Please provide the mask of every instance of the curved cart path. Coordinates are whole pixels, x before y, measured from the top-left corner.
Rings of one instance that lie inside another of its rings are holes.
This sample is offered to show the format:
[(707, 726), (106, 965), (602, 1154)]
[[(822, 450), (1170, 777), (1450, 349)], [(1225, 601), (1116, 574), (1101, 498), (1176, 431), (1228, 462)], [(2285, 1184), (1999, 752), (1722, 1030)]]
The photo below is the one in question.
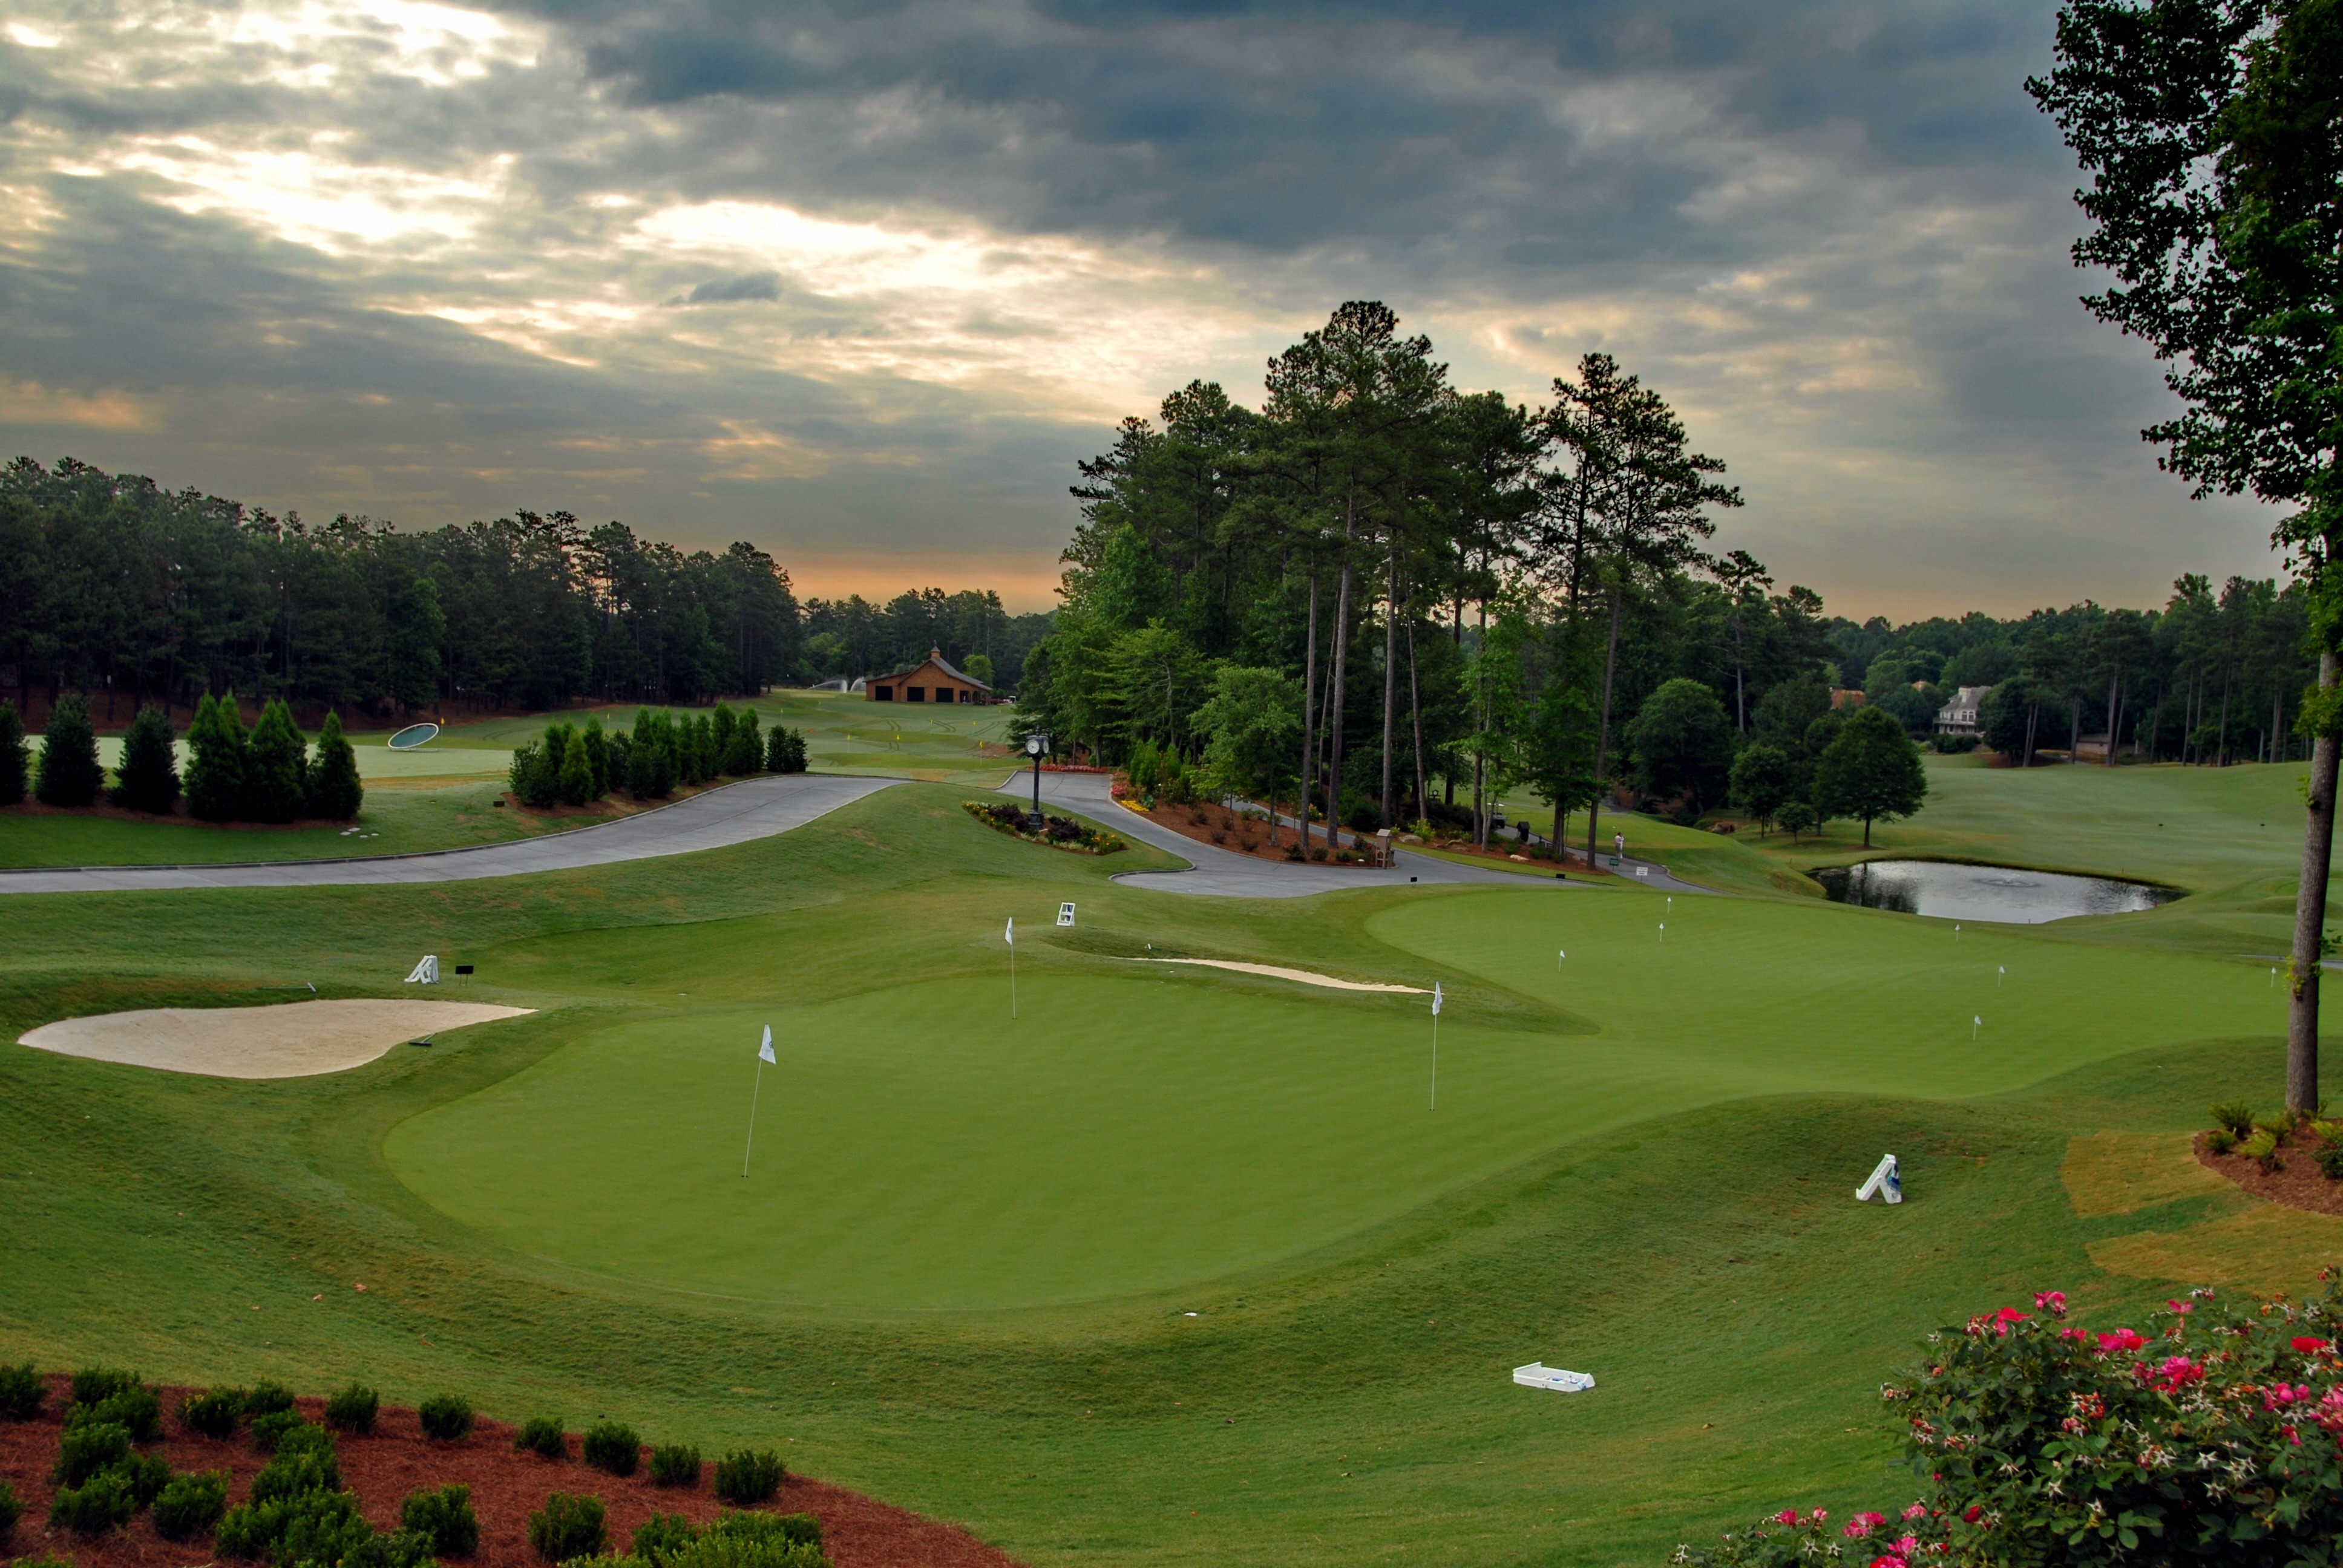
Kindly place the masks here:
[(280, 888), (427, 883), (498, 878), (572, 869), (729, 847), (787, 831), (902, 779), (805, 774), (749, 779), (611, 822), (519, 841), (405, 855), (310, 861), (0, 870), (0, 894), (234, 888)]
[[(1107, 775), (1045, 772), (1041, 776), (1041, 801), (1080, 810), (1129, 836), (1192, 861), (1192, 870), (1121, 873), (1113, 879), (1127, 886), (1174, 892), (1238, 898), (1293, 898), (1371, 886), (1464, 883), (1571, 889), (1583, 883), (1467, 866), (1400, 849), (1395, 868), (1341, 868), (1268, 862), (1197, 842), (1113, 802)], [(1001, 794), (1031, 802), (1032, 787), (1031, 772), (1020, 771), (997, 789)]]

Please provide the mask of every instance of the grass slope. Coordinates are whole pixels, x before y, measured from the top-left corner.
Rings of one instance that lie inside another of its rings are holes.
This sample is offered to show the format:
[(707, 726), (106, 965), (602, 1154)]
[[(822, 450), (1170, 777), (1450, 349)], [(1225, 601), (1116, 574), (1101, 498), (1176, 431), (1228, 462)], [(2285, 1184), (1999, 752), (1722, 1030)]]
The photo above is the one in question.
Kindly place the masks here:
[[(1905, 1495), (1874, 1390), (1929, 1326), (2049, 1285), (2108, 1315), (2165, 1294), (2171, 1276), (2293, 1279), (2343, 1248), (2343, 1224), (2281, 1221), (2236, 1193), (2107, 1175), (2107, 1150), (2162, 1172), (2210, 1098), (2277, 1093), (2278, 1020), (2260, 971), (2224, 959), (2221, 932), (2118, 921), (1991, 934), (1813, 901), (1594, 897), (1558, 889), (1382, 890), (1253, 905), (1141, 892), (1106, 879), (1158, 861), (1149, 850), (1090, 860), (981, 829), (949, 789), (906, 786), (777, 839), (700, 856), (486, 885), (47, 898), (0, 960), (0, 1025), (165, 1000), (256, 1000), (255, 986), (312, 978), (327, 992), (388, 993), (418, 950), (480, 961), (477, 995), (548, 1009), (322, 1080), (231, 1084), (0, 1049), (0, 1356), (126, 1362), (181, 1380), (376, 1381), (395, 1400), (459, 1387), (490, 1410), (602, 1409), (700, 1442), (775, 1442), (793, 1464), (974, 1528), (1031, 1562), (1333, 1563), (1426, 1553), (1480, 1563), (1657, 1563), (1674, 1543), (1769, 1505), (1891, 1503)], [(1158, 953), (1263, 959), (1360, 978), (1443, 980), (1442, 1111), (1413, 1097), (1425, 1055), (1422, 1007), (1224, 976), (1132, 977), (1151, 941)], [(766, 1081), (762, 1203), (722, 1213), (756, 1026), (770, 1018), (788, 1054)], [(1903, 1158), (1911, 1201), (1895, 1211), (1849, 1202), (1853, 1184), (1885, 1149)], [(1515, 1390), (1505, 1369), (1534, 1357), (1597, 1372), (1593, 1396)], [(1028, 1016), (1002, 1028), (1000, 920), (1017, 914)], [(1962, 1031), (2001, 964), (2011, 979), (1975, 1047)], [(705, 1076), (734, 1117), (678, 1120)], [(1061, 899), (1082, 910), (1071, 932), (1046, 925)]]

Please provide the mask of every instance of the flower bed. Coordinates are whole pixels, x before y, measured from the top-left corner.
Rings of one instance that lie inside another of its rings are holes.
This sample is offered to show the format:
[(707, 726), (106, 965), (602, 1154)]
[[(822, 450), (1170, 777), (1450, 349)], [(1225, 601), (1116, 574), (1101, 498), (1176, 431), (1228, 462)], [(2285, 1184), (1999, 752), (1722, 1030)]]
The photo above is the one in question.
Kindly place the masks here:
[(1006, 803), (990, 803), (970, 800), (962, 803), (970, 815), (1004, 834), (1030, 841), (1079, 852), (1101, 855), (1118, 852), (1128, 847), (1126, 841), (1116, 835), (1064, 817), (1045, 817), (1044, 831), (1036, 834), (1026, 828), (1027, 815), (1020, 807)]
[(2338, 1357), (2335, 1298), (2297, 1306), (2280, 1294), (2238, 1308), (2201, 1289), (2149, 1315), (2145, 1332), (2125, 1325), (2093, 1332), (2068, 1322), (2063, 1293), (2040, 1292), (2031, 1312), (2009, 1306), (1931, 1335), (1923, 1365), (1881, 1391), (1890, 1409), (1903, 1415), (1918, 1496), (1892, 1513), (1861, 1512), (1838, 1523), (1826, 1510), (1784, 1510), (1704, 1549), (1679, 1546), (1672, 1561), (1684, 1564), (1800, 1564), (1832, 1560), (1884, 1568), (1918, 1568), (1921, 1563), (2328, 1563), (2343, 1521), (2343, 1358)]

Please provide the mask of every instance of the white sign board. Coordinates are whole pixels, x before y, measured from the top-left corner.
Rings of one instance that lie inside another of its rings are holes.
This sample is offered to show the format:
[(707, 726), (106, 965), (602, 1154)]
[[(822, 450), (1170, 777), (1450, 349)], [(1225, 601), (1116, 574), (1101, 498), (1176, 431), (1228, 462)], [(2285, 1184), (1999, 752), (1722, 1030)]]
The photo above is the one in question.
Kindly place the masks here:
[(1595, 1381), (1592, 1374), (1545, 1366), (1534, 1362), (1513, 1370), (1513, 1382), (1522, 1386), (1567, 1392), (1584, 1392), (1594, 1388)]
[(1897, 1160), (1893, 1154), (1885, 1156), (1855, 1194), (1857, 1201), (1870, 1201), (1875, 1195), (1887, 1204), (1900, 1204), (1903, 1199)]
[(1076, 906), (1073, 901), (1061, 902), (1058, 915), (1057, 923), (1059, 927), (1071, 927), (1075, 925), (1075, 915)]

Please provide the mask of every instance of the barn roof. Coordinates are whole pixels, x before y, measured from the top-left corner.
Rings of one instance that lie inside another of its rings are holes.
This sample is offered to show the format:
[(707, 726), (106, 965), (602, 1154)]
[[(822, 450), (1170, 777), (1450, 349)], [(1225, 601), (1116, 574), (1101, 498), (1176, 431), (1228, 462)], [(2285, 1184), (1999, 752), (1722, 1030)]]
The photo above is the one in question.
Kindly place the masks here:
[(945, 675), (986, 691), (992, 689), (988, 683), (963, 673), (941, 657), (940, 648), (931, 648), (930, 655), (919, 663), (876, 678), (880, 680), (894, 681), (909, 676), (930, 664), (937, 666)]

